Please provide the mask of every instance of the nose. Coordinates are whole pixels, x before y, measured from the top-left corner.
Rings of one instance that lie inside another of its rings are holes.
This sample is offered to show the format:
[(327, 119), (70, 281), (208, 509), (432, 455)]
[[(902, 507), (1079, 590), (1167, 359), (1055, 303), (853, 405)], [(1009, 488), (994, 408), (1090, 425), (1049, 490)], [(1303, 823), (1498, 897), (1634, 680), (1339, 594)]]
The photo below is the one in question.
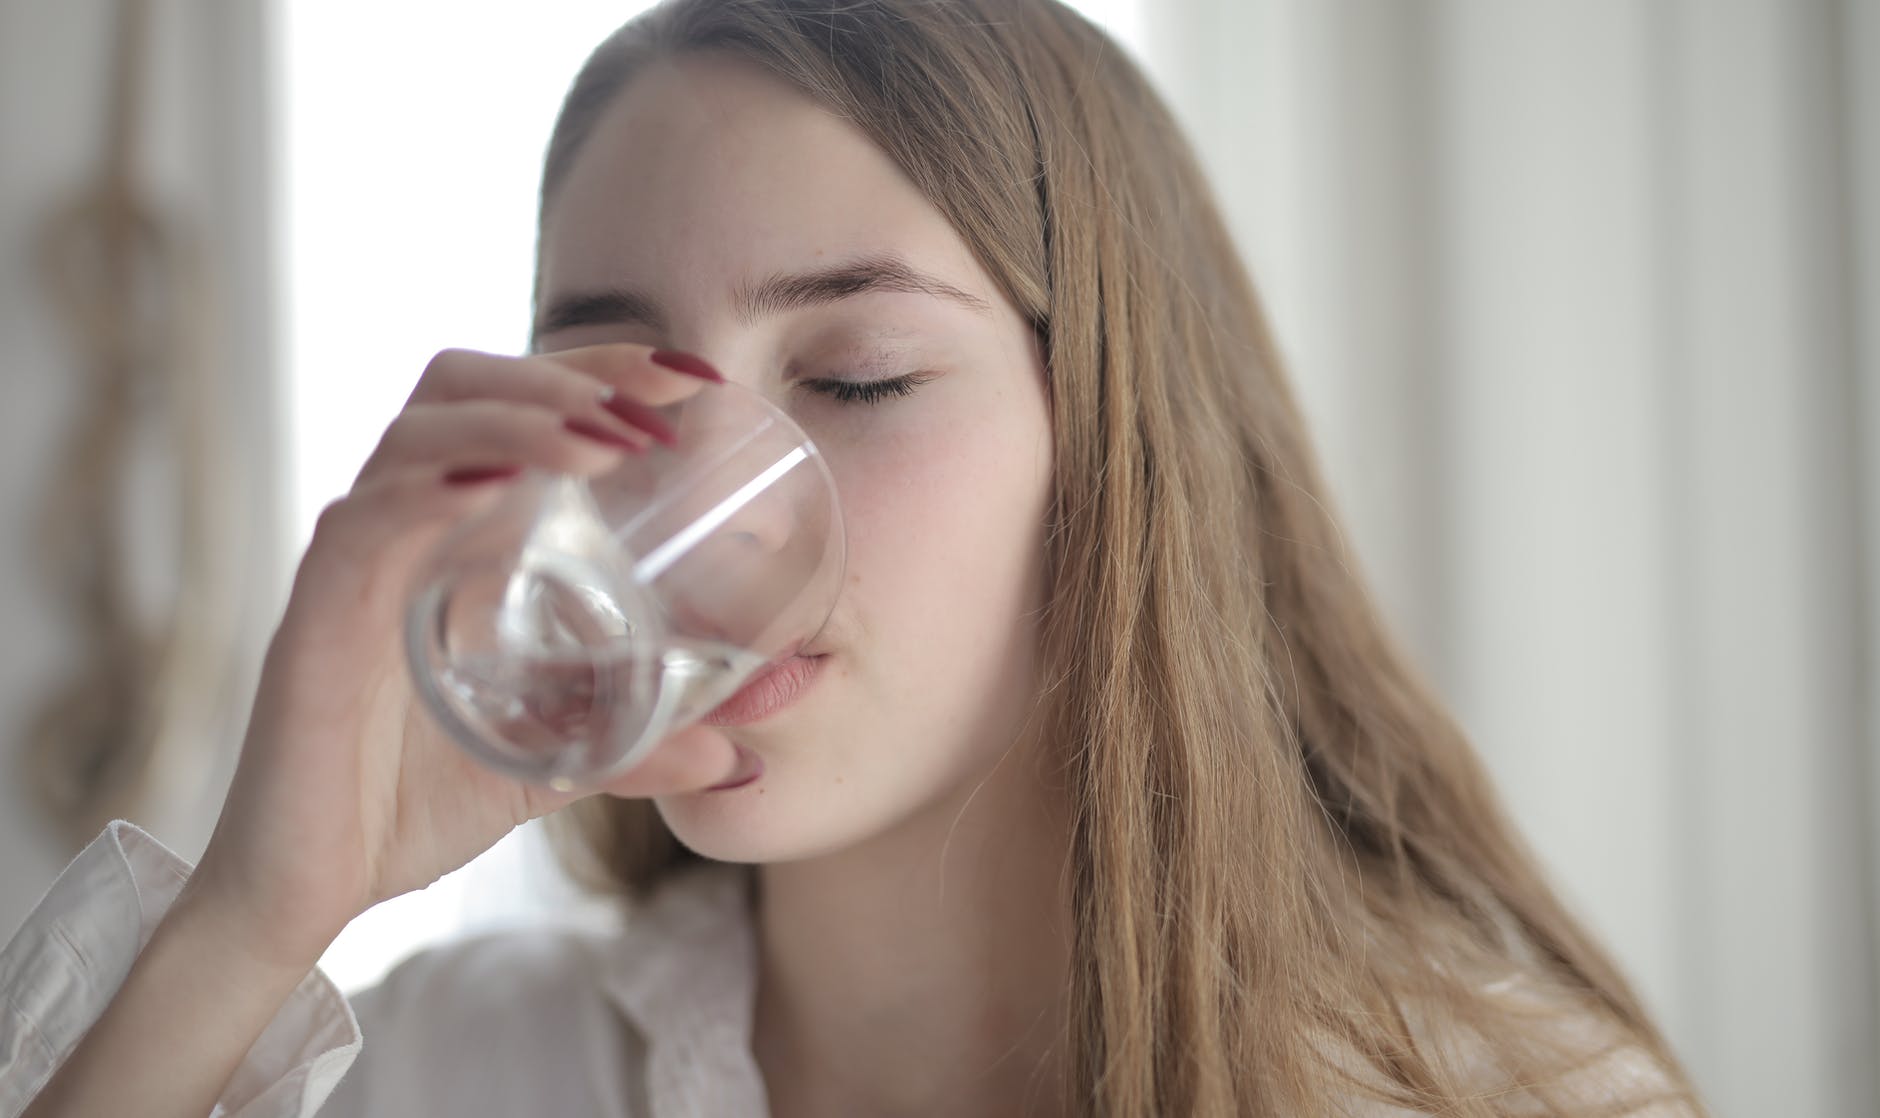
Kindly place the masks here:
[(738, 486), (724, 496), (711, 514), (724, 518), (718, 533), (720, 546), (755, 557), (777, 554), (788, 545), (802, 500), (800, 491), (805, 455), (801, 448), (794, 447), (772, 451), (743, 465)]
[(818, 575), (832, 538), (829, 503), (821, 498), (815, 464), (799, 455), (773, 451), (755, 459), (747, 458), (690, 494), (683, 511), (668, 524), (677, 530), (666, 543), (681, 548), (656, 579), (675, 626), (690, 635), (747, 646), (761, 634), (802, 627), (797, 615), (822, 588)]
[(788, 544), (805, 497), (792, 455), (801, 456), (795, 449), (752, 448), (706, 449), (694, 455), (701, 461), (679, 463), (663, 481), (654, 482), (649, 508), (635, 516), (629, 541), (639, 557), (635, 573), (654, 582), (676, 567), (706, 565), (737, 555), (760, 555), (778, 552)]

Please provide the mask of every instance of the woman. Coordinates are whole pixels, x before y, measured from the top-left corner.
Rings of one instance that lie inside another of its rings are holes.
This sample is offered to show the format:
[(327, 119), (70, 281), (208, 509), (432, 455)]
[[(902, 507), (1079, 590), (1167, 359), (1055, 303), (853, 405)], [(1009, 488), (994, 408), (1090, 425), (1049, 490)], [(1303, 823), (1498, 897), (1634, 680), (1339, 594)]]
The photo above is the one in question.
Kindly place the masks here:
[[(76, 1113), (303, 1115), (321, 1113), (878, 1114), (1693, 1114), (1699, 1104), (1625, 980), (1543, 883), (1461, 734), (1386, 635), (1344, 550), (1270, 334), (1189, 150), (1141, 75), (1096, 30), (1051, 0), (680, 0), (628, 25), (595, 52), (571, 89), (546, 156), (533, 355), (440, 354), (347, 496), (323, 515), (270, 654), (240, 768), (209, 849), (188, 879), (131, 829), (114, 828), (66, 876), (122, 891), (144, 862), (149, 943), (111, 943), (129, 976), (34, 1024), (43, 1054), (14, 1076), (34, 1118)], [(354, 914), (460, 865), (521, 821), (570, 804), (471, 767), (412, 703), (395, 638), (407, 575), (444, 528), (492, 499), (523, 465), (598, 473), (648, 440), (639, 409), (720, 368), (787, 405), (832, 461), (850, 530), (849, 581), (812, 654), (813, 684), (764, 719), (680, 733), (644, 768), (559, 816), (583, 871), (634, 904), (619, 937), (531, 932), (426, 953), (353, 1002), (365, 1042), (313, 961)], [(64, 879), (11, 951), (14, 974), (105, 921)]]

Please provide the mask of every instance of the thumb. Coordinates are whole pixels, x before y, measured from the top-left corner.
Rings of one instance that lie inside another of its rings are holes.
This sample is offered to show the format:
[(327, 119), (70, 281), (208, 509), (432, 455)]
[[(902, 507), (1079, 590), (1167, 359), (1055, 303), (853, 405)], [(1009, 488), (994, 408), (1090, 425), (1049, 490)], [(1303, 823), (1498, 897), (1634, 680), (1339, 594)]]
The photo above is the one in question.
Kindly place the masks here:
[(625, 773), (597, 788), (600, 793), (623, 798), (648, 798), (702, 790), (735, 777), (744, 763), (739, 751), (722, 732), (710, 727), (694, 726), (681, 731), (662, 741), (648, 757)]

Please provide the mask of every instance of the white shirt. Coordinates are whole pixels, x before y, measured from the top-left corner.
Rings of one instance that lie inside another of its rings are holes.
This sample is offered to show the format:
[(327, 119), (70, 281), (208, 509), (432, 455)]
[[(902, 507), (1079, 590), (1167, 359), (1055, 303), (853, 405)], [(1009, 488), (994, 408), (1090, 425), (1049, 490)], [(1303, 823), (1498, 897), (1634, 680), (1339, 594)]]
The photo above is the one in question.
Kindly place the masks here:
[[(239, 1118), (437, 1114), (473, 1118), (541, 1113), (624, 1118), (711, 1115), (761, 1116), (767, 1113), (763, 1084), (748, 1044), (756, 970), (745, 870), (707, 864), (675, 877), (618, 929), (534, 928), (501, 932), (417, 953), (349, 1002), (317, 968), (301, 983), (240, 1064), (214, 1113)], [(142, 829), (121, 820), (113, 823), (72, 861), (0, 954), (0, 1118), (16, 1118), (106, 1007), (192, 868)]]
[[(768, 1115), (764, 1087), (749, 1041), (758, 967), (746, 869), (706, 864), (681, 873), (616, 929), (515, 929), (420, 952), (349, 1001), (317, 968), (303, 981), (249, 1051), (227, 1086), (211, 1118), (338, 1118), (434, 1115), (474, 1118), (535, 1114), (628, 1118)], [(0, 954), (0, 1118), (16, 1118), (106, 1007), (192, 868), (132, 823), (112, 823), (68, 866)], [(1622, 1050), (1601, 1067), (1602, 1096), (1617, 1082), (1646, 1093), (1664, 1084), (1663, 1071), (1636, 1050)], [(1693, 1112), (1680, 1107), (1640, 1110), (1639, 1115), (1680, 1118)], [(1381, 1117), (1406, 1112), (1369, 1106), (1358, 1112)]]

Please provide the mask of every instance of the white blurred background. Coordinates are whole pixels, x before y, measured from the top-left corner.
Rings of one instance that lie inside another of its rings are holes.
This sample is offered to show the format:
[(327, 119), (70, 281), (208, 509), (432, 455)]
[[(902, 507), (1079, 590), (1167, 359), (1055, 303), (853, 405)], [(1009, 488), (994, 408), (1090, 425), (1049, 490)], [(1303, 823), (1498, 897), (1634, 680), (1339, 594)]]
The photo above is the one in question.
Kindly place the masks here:
[[(1880, 703), (1874, 653), (1880, 618), (1880, 7), (1857, 0), (1092, 0), (1079, 5), (1147, 63), (1192, 130), (1276, 321), (1353, 540), (1394, 621), (1461, 715), (1562, 890), (1620, 955), (1722, 1117), (1879, 1115)], [(271, 629), (315, 512), (340, 493), (432, 353), (448, 345), (516, 352), (526, 340), (538, 160), (562, 92), (589, 48), (641, 5), (627, 0), (448, 3), (443, 0), (154, 0), (143, 173), (151, 195), (198, 237), (213, 287), (215, 384), (245, 484), (240, 491), (241, 692)], [(96, 158), (113, 2), (0, 0), (0, 333), (6, 369), (1, 423), (0, 746), (8, 743), (72, 645), (30, 559), (30, 517), (77, 399), (70, 358), (30, 261), (39, 222)], [(529, 918), (567, 902), (537, 833), (525, 828), (467, 869), (356, 920), (325, 961), (342, 986), (359, 987), (423, 943)], [(10, 765), (0, 775), (0, 933), (10, 933), (68, 857)], [(193, 859), (214, 821), (240, 718), (167, 781), (139, 822)]]

